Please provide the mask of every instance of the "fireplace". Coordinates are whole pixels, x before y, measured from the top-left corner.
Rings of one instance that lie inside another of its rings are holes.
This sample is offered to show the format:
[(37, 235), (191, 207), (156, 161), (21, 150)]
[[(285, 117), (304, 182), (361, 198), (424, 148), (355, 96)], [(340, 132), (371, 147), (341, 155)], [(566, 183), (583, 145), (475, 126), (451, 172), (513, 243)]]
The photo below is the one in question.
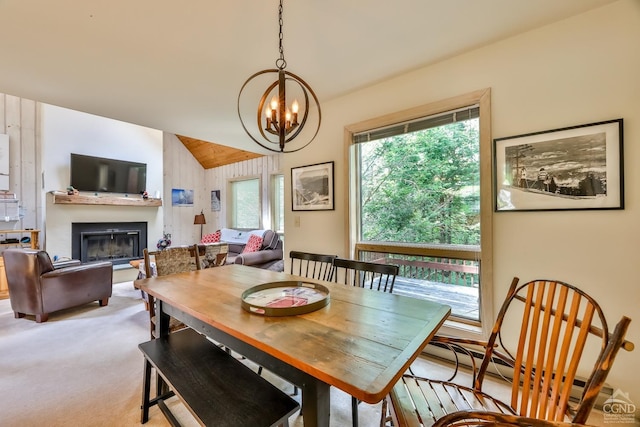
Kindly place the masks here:
[(143, 258), (143, 251), (146, 247), (147, 237), (147, 222), (113, 222), (103, 223), (72, 223), (72, 259), (79, 259), (84, 263), (109, 260), (115, 265), (128, 263), (132, 260)]

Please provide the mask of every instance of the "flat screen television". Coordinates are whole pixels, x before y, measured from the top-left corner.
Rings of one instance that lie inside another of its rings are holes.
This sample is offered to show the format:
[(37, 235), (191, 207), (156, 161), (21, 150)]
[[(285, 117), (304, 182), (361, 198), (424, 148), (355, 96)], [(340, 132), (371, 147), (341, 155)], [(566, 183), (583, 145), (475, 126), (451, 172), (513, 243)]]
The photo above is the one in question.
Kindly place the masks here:
[(70, 170), (70, 185), (79, 191), (120, 193), (133, 194), (139, 194), (146, 190), (146, 164), (134, 162), (76, 154), (71, 153)]

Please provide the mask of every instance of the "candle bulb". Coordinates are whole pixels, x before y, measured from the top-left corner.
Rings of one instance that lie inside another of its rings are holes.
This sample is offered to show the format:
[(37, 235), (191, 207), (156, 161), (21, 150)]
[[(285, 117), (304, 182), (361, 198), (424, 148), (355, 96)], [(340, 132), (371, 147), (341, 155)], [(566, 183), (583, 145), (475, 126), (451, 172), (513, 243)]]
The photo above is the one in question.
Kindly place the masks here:
[(288, 108), (285, 115), (286, 121), (285, 129), (289, 130), (291, 127), (291, 114)]

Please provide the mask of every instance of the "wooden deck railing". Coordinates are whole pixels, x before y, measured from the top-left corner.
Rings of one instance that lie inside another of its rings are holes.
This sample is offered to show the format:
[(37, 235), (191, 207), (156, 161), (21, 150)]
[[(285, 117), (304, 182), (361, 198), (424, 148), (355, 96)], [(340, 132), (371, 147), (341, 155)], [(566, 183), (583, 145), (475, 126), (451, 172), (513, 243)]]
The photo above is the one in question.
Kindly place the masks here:
[(480, 274), (480, 250), (476, 247), (410, 245), (384, 242), (386, 243), (356, 243), (356, 258), (373, 262), (398, 265), (400, 269), (399, 276), (448, 284), (466, 286), (479, 286)]

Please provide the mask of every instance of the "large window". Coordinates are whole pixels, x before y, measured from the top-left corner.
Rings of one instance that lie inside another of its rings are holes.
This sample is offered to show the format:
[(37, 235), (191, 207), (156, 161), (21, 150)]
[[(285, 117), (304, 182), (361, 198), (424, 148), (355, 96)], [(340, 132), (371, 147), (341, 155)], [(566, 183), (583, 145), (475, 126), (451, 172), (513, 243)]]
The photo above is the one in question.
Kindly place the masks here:
[(231, 201), (230, 222), (232, 228), (243, 229), (261, 229), (261, 189), (259, 177), (253, 179), (239, 180), (230, 182), (230, 191)]
[(360, 166), (359, 183), (360, 241), (383, 241), (456, 245), (480, 245), (480, 206), (479, 129), (478, 106), (462, 109), (375, 131), (367, 132), (354, 136), (354, 141), (364, 141), (357, 146), (358, 160)]
[(491, 211), (490, 161), (488, 90), (462, 97), (350, 126), (351, 201), (350, 224), (354, 257), (399, 265), (400, 273), (393, 292), (419, 298), (430, 298), (452, 306), (452, 316), (465, 323), (480, 325), (484, 316), (490, 316), (487, 296), (490, 291)]

